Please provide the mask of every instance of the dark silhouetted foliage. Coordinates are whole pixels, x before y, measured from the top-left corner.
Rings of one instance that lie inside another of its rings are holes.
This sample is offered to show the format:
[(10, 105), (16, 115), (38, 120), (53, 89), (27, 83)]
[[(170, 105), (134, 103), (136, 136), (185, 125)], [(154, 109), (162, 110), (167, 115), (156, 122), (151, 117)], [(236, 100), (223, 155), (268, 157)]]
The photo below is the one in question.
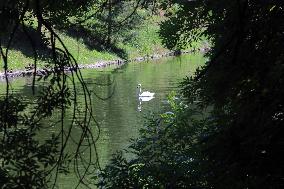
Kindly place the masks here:
[[(69, 172), (70, 162), (73, 161), (74, 169), (78, 177), (78, 184), (86, 184), (84, 178), (85, 174), (92, 165), (98, 166), (96, 157), (92, 159), (88, 159), (89, 163), (84, 170), (77, 169), (79, 163), (85, 160), (79, 155), (82, 150), (82, 145), (86, 145), (83, 150), (94, 148), (95, 142), (93, 135), (89, 129), (90, 124), (96, 125), (92, 114), (90, 94), (84, 82), (76, 61), (65, 46), (55, 30), (55, 25), (67, 23), (67, 18), (83, 12), (92, 1), (50, 1), (28, 0), (24, 1), (20, 0), (8, 0), (0, 2), (0, 57), (3, 67), (6, 90), (1, 96), (0, 103), (0, 188), (54, 188), (57, 182), (57, 178), (59, 173), (65, 174)], [(34, 94), (34, 100), (30, 101), (19, 95), (15, 95), (10, 83), (8, 74), (9, 70), (9, 53), (17, 33), (21, 33), (26, 39), (32, 50), (31, 52), (34, 58), (34, 62), (31, 68), (33, 70), (32, 85), (30, 89)], [(41, 38), (49, 49), (49, 71), (40, 77), (36, 77), (37, 69), (37, 62), (40, 48), (36, 43), (37, 38)], [(78, 134), (80, 141), (72, 141), (77, 145), (77, 150), (73, 153), (67, 152), (66, 147), (67, 143), (70, 139), (71, 130), (75, 126), (82, 129)], [(33, 25), (35, 20), (43, 26), (49, 35), (34, 35)], [(43, 139), (38, 136), (39, 132), (50, 127), (56, 127), (58, 132)], [(80, 111), (77, 107), (77, 90), (80, 90), (84, 97), (83, 108), (84, 114), (79, 117)], [(66, 109), (73, 111), (73, 116), (69, 125), (64, 125), (64, 120)], [(38, 87), (39, 91), (35, 91), (35, 83), (45, 81), (45, 86)], [(87, 143), (82, 143), (83, 138), (88, 138)], [(79, 81), (79, 86), (74, 82), (75, 78)], [(58, 119), (54, 119), (53, 115), (58, 115)], [(67, 69), (71, 72), (68, 76)]]
[[(206, 55), (209, 59), (206, 65), (196, 71), (195, 75), (184, 80), (182, 84), (182, 93), (190, 107), (197, 104), (200, 109), (206, 108), (206, 118), (204, 122), (192, 120), (192, 115), (184, 110), (175, 115), (186, 115), (182, 122), (178, 121), (168, 127), (160, 123), (163, 119), (155, 119), (147, 125), (147, 131), (141, 134), (141, 140), (136, 141), (132, 147), (137, 155), (133, 160), (127, 161), (120, 156), (113, 160), (101, 175), (109, 188), (122, 181), (129, 188), (234, 188), (284, 188), (284, 165), (283, 161), (284, 139), (283, 135), (284, 109), (284, 87), (283, 83), (284, 75), (284, 53), (283, 49), (284, 29), (284, 2), (275, 0), (271, 1), (223, 0), (219, 1), (211, 0), (196, 0), (194, 1), (161, 1), (162, 8), (167, 8), (166, 14), (168, 18), (163, 22), (160, 34), (166, 46), (175, 49), (183, 48), (186, 44), (194, 42), (201, 36), (206, 36), (212, 47)], [(183, 144), (185, 148), (180, 148), (178, 144)], [(192, 151), (182, 151), (188, 148)], [(185, 160), (180, 162), (179, 158)]]

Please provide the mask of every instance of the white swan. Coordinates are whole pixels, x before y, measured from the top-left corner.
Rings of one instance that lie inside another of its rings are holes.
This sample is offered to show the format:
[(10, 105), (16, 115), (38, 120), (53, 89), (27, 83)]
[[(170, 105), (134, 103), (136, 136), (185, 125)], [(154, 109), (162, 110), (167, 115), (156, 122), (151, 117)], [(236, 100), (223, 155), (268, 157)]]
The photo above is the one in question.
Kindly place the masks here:
[[(137, 88), (139, 89), (139, 93), (138, 94), (139, 98), (142, 97), (143, 98), (144, 97), (153, 97), (155, 93), (150, 93), (152, 92), (146, 91), (142, 92), (141, 85), (142, 84), (138, 84)], [(153, 98), (149, 99), (151, 100)], [(148, 99), (147, 101), (149, 101)]]

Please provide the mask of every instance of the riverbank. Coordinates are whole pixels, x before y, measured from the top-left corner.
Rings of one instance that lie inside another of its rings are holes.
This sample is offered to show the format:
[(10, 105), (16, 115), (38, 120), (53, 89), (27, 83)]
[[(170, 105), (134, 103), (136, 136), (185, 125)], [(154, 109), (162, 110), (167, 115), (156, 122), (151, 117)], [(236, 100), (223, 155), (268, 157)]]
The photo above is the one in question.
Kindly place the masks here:
[[(71, 35), (67, 32), (58, 32), (61, 39), (68, 50), (73, 56), (78, 64), (76, 68), (65, 67), (65, 71), (70, 71), (76, 69), (100, 69), (115, 65), (119, 66), (129, 62), (138, 62), (157, 59), (170, 56), (175, 56), (184, 53), (191, 53), (191, 50), (185, 50), (181, 52), (171, 51), (163, 47), (162, 42), (158, 34), (159, 28), (160, 18), (154, 17), (138, 27), (131, 32), (136, 37), (133, 37), (127, 41), (123, 42), (117, 42), (112, 49), (99, 49), (96, 45), (96, 39), (91, 39), (89, 35), (77, 38)], [(0, 72), (0, 79), (5, 79), (7, 77), (11, 78), (16, 77), (31, 76), (36, 75), (40, 76), (45, 75), (53, 71), (51, 68), (47, 68), (50, 57), (48, 49), (45, 48), (39, 49), (37, 60), (37, 70), (35, 71), (33, 66), (34, 58), (34, 54), (30, 53), (33, 51), (29, 45), (28, 41), (22, 40), (23, 36), (20, 35), (16, 38), (19, 38), (11, 48), (9, 51), (8, 70), (7, 74), (5, 74), (3, 68)], [(206, 51), (207, 43), (203, 42), (191, 44), (194, 49), (198, 49), (202, 51)], [(59, 44), (58, 48), (62, 48)], [(91, 45), (88, 43), (95, 43)]]
[[(172, 56), (178, 56), (182, 54), (187, 54), (195, 52), (191, 50), (185, 50), (183, 51), (170, 51), (158, 54), (154, 54), (146, 56), (138, 57), (128, 60), (118, 59), (112, 60), (98, 61), (92, 64), (78, 64), (78, 68), (66, 67), (64, 71), (68, 72), (73, 70), (76, 69), (102, 69), (111, 66), (121, 66), (127, 63), (136, 62), (141, 62), (149, 60), (155, 60)], [(52, 69), (42, 68), (35, 70), (31, 68), (24, 70), (8, 71), (7, 73), (7, 77), (9, 78), (22, 77), (29, 76), (33, 76), (36, 71), (36, 76), (43, 76), (53, 72), (53, 70)], [(2, 80), (6, 78), (6, 74), (2, 72), (0, 72), (0, 79), (3, 79)], [(201, 48), (197, 50), (204, 53), (207, 49), (205, 48)]]
[[(128, 33), (124, 35), (121, 34), (111, 41), (111, 44), (106, 45), (104, 41), (98, 37), (87, 27), (80, 30), (73, 29), (72, 31), (66, 30), (57, 31), (58, 36), (73, 57), (79, 64), (86, 65), (94, 64), (94, 62), (111, 61), (121, 59), (131, 60), (137, 57), (142, 57), (154, 53), (160, 54), (169, 51), (163, 47), (161, 39), (158, 35), (160, 19), (154, 16), (138, 25), (134, 28), (128, 31)], [(25, 70), (26, 67), (30, 67), (30, 65), (34, 64), (34, 49), (31, 45), (29, 40), (23, 31), (19, 31), (15, 33), (14, 39), (9, 49), (8, 63), (8, 70), (14, 71), (19, 70)], [(49, 45), (35, 29), (31, 29), (34, 37), (37, 56), (37, 67), (44, 68), (52, 57), (52, 52)], [(61, 43), (57, 42), (55, 46), (61, 50), (63, 47)], [(5, 70), (0, 69), (1, 73)]]

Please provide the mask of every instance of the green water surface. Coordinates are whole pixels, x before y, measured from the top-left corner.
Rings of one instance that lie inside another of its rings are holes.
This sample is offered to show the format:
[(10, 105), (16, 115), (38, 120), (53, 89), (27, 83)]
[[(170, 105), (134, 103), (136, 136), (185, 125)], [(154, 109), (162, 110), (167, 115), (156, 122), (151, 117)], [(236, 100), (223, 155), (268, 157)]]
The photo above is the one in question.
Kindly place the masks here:
[[(203, 65), (205, 60), (201, 54), (195, 55), (184, 55), (180, 57), (173, 57), (152, 61), (136, 63), (132, 63), (125, 65), (120, 68), (114, 68), (102, 70), (82, 70), (83, 76), (91, 92), (92, 103), (94, 116), (100, 127), (100, 137), (96, 144), (97, 148), (98, 156), (101, 166), (104, 167), (110, 158), (112, 154), (127, 147), (129, 143), (130, 138), (134, 138), (138, 137), (139, 129), (143, 127), (144, 117), (151, 112), (160, 113), (168, 110), (167, 95), (172, 91), (177, 91), (179, 84), (185, 77), (193, 74), (197, 67)], [(10, 83), (15, 94), (23, 95), (28, 99), (33, 99), (31, 90), (32, 78), (19, 78), (11, 80)], [(73, 174), (67, 175), (59, 175), (58, 188), (74, 188), (78, 181)], [(146, 90), (155, 93), (155, 98), (149, 101), (140, 103), (137, 94), (137, 84), (142, 84), (142, 91)], [(42, 138), (48, 138), (52, 133), (56, 132), (56, 128), (51, 127), (39, 134)], [(5, 83), (0, 82), (0, 91), (3, 95), (5, 91)], [(71, 135), (75, 138), (79, 136), (79, 131), (74, 128)], [(76, 146), (69, 146), (67, 149), (71, 151), (76, 149)], [(99, 97), (103, 98), (110, 97), (108, 100), (101, 100)], [(67, 114), (66, 123), (71, 115)], [(104, 85), (107, 83), (113, 83), (110, 85)], [(95, 125), (94, 132), (97, 132)], [(79, 99), (84, 97), (79, 95)], [(85, 188), (83, 185), (81, 188)]]

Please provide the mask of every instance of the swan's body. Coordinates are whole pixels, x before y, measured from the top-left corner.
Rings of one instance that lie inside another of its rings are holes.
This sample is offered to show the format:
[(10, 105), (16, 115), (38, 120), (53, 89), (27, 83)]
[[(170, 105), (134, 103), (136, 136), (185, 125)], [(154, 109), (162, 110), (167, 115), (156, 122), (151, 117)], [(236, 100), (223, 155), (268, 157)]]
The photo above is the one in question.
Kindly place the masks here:
[(148, 91), (146, 91), (141, 93), (140, 92), (139, 97), (153, 97), (155, 93), (152, 93)]
[(151, 100), (156, 97), (152, 96), (148, 96), (140, 97), (139, 95), (139, 102), (146, 102)]
[(139, 93), (138, 94), (139, 98), (148, 97), (153, 97), (155, 93), (150, 93), (152, 92), (146, 91), (142, 92), (141, 85), (142, 84), (138, 84), (137, 88), (139, 89)]
[(146, 102), (152, 100), (154, 97), (155, 99), (154, 94), (156, 93), (152, 93), (148, 91), (146, 91), (142, 92), (141, 85), (142, 84), (138, 84), (137, 88), (139, 89), (138, 96), (139, 103), (138, 106), (138, 111), (141, 112), (142, 110), (142, 102)]

